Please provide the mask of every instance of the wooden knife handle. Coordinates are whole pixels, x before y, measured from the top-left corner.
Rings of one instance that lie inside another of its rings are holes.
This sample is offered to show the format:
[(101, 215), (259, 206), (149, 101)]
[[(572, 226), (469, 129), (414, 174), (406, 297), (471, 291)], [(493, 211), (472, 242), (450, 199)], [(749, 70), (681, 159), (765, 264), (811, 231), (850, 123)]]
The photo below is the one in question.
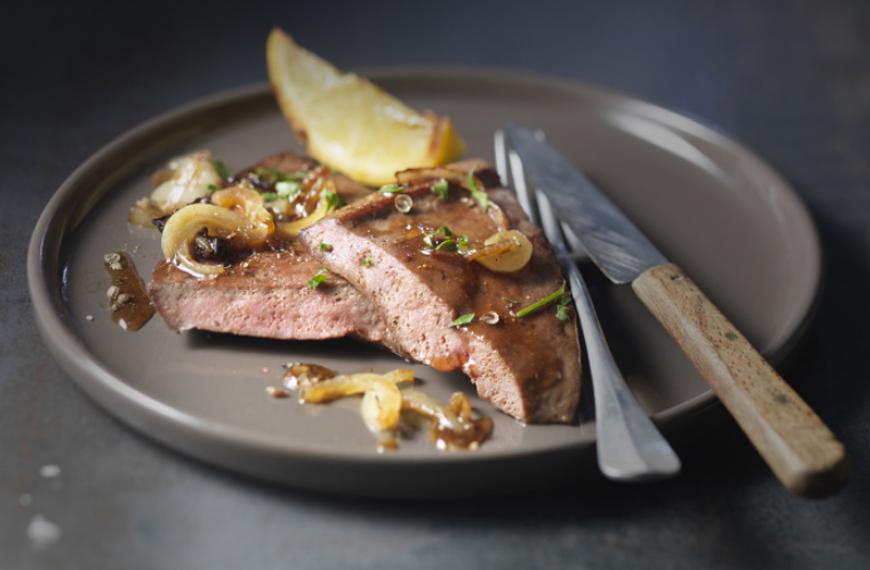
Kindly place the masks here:
[(785, 487), (794, 494), (805, 496), (824, 496), (836, 492), (847, 480), (847, 464), (845, 448), (804, 401), (785, 382), (761, 355), (678, 266), (668, 263), (647, 270), (632, 283), (633, 289), (652, 314), (659, 320), (699, 371)]

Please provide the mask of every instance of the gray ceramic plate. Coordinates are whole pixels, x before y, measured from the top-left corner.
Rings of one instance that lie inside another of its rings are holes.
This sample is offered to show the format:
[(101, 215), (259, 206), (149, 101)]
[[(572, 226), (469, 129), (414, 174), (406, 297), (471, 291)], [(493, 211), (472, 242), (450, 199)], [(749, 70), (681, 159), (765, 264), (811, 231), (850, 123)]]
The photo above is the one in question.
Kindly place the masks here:
[[(344, 401), (320, 408), (266, 397), (264, 388), (280, 382), (281, 363), (295, 360), (319, 362), (343, 371), (390, 369), (403, 363), (388, 352), (348, 340), (318, 343), (283, 342), (196, 333), (174, 334), (157, 317), (138, 333), (123, 332), (111, 322), (104, 293), (109, 283), (102, 267), (102, 254), (124, 247), (146, 277), (159, 257), (158, 235), (126, 225), (128, 206), (149, 191), (148, 175), (174, 155), (206, 147), (237, 169), (275, 151), (299, 148), (265, 85), (219, 94), (158, 117), (115, 140), (83, 164), (58, 190), (39, 220), (30, 245), (28, 272), (36, 317), (50, 349), (80, 386), (118, 418), (146, 435), (203, 460), (260, 477), (310, 488), (356, 494), (403, 496), (450, 496), (529, 490), (582, 474), (594, 474), (594, 426), (584, 414), (578, 426), (523, 426), (476, 399), (476, 406), (495, 417), (494, 437), (477, 452), (442, 453), (432, 448), (424, 432), (403, 441), (401, 451), (380, 455), (358, 416), (358, 401)], [(550, 140), (595, 179), (635, 220), (662, 250), (686, 269), (759, 348), (775, 361), (786, 353), (810, 314), (820, 277), (820, 253), (815, 231), (803, 205), (784, 181), (757, 157), (716, 131), (670, 111), (622, 95), (561, 80), (506, 73), (410, 70), (373, 73), (373, 79), (416, 108), (429, 108), (452, 117), (468, 142), (469, 154), (490, 159), (492, 131), (510, 121), (545, 129)], [(628, 289), (604, 284), (593, 267), (587, 267), (617, 359), (642, 403), (672, 435), (678, 435), (693, 415), (714, 401), (704, 383)], [(472, 393), (462, 375), (444, 375), (418, 365), (417, 374), (430, 394), (443, 398), (456, 389)]]

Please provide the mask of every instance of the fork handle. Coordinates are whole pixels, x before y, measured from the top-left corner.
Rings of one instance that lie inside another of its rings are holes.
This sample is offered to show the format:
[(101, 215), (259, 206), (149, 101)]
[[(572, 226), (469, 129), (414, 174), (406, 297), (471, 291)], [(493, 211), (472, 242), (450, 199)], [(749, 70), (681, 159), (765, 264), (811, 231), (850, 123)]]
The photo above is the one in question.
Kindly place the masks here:
[(803, 496), (823, 496), (832, 494), (842, 487), (847, 478), (847, 462), (845, 448), (806, 403), (785, 382), (762, 356), (713, 304), (681, 269), (673, 264), (667, 263), (646, 270), (631, 285), (640, 299), (674, 339), (702, 375), (781, 482), (792, 493)]

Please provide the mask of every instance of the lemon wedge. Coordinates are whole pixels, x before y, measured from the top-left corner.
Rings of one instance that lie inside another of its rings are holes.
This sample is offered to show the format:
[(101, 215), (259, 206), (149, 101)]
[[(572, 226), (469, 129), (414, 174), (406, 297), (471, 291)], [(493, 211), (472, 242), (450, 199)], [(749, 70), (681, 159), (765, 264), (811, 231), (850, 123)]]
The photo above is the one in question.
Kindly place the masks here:
[(464, 151), (464, 144), (448, 118), (429, 113), (419, 113), (365, 79), (354, 74), (345, 74), (326, 61), (296, 44), (283, 30), (276, 28), (270, 33), (267, 44), (267, 62), (269, 77), (281, 109), (300, 138), (306, 145), (308, 153), (325, 164), (364, 184), (375, 186), (393, 182), (397, 171), (409, 168), (438, 166), (456, 159)]

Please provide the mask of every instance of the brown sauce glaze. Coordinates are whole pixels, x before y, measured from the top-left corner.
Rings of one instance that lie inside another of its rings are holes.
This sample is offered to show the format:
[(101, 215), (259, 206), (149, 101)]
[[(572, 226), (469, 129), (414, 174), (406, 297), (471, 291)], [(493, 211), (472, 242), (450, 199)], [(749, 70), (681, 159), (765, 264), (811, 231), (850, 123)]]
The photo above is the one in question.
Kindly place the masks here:
[(109, 300), (113, 321), (126, 331), (138, 331), (154, 316), (155, 310), (147, 294), (143, 280), (138, 273), (132, 260), (126, 252), (121, 251), (108, 254), (104, 257), (104, 266), (113, 283), (107, 292), (107, 296)]
[(475, 450), (489, 437), (493, 429), (493, 420), (487, 416), (463, 421), (463, 429), (452, 429), (437, 423), (433, 428), (432, 436), (437, 448), (447, 450), (464, 449)]

